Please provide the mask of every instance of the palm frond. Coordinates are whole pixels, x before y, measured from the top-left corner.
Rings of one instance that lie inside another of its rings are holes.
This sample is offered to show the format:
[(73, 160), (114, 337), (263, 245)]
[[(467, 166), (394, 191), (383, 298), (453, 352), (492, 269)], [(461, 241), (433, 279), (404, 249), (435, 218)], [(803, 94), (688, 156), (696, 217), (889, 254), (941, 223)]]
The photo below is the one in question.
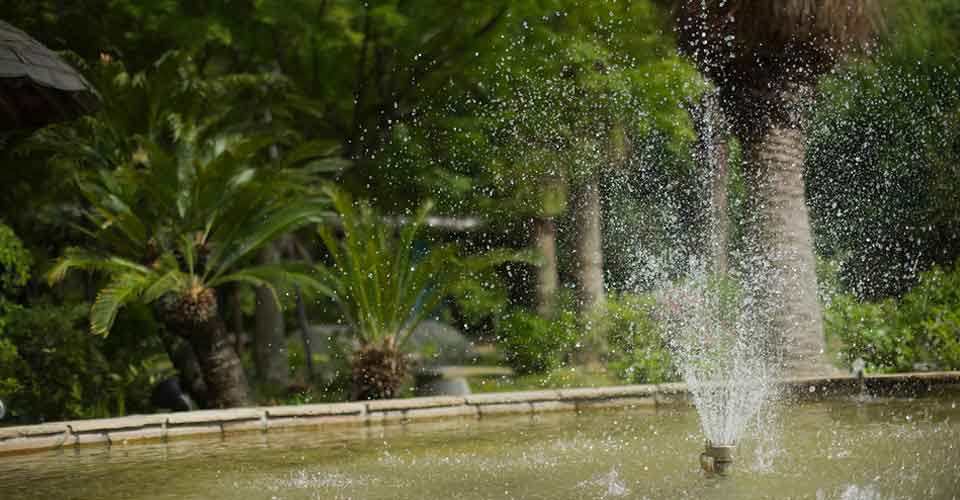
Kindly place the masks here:
[(282, 234), (298, 229), (308, 224), (321, 222), (328, 211), (324, 203), (313, 201), (301, 201), (264, 213), (253, 211), (247, 215), (248, 223), (228, 230), (240, 230), (244, 233), (235, 238), (227, 238), (221, 241), (222, 245), (212, 250), (207, 266), (214, 270), (210, 278), (215, 279), (227, 272), (245, 258)]
[(263, 287), (269, 289), (280, 306), (278, 288), (285, 287), (298, 287), (308, 292), (318, 293), (332, 298), (336, 294), (313, 275), (315, 271), (314, 267), (299, 263), (276, 263), (244, 268), (238, 271), (224, 275), (209, 282), (210, 286), (214, 287), (229, 283), (242, 283), (258, 287)]
[(126, 273), (133, 273), (143, 275), (150, 273), (150, 269), (138, 263), (116, 256), (106, 256), (75, 247), (67, 248), (62, 257), (58, 259), (47, 275), (47, 280), (51, 285), (62, 281), (68, 272), (75, 269), (81, 270), (102, 272), (112, 275)]
[(190, 282), (190, 275), (175, 269), (169, 271), (153, 280), (149, 285), (145, 287), (139, 299), (146, 303), (152, 303), (168, 293), (186, 288)]
[(128, 304), (137, 300), (146, 288), (150, 286), (152, 280), (150, 275), (146, 275), (134, 273), (125, 273), (118, 275), (99, 291), (92, 307), (90, 315), (92, 333), (103, 336), (108, 335), (121, 308)]
[(881, 0), (677, 0), (675, 4), (680, 47), (682, 51), (693, 57), (704, 71), (714, 77), (733, 78), (748, 70), (770, 72), (782, 71), (785, 65), (800, 66), (814, 77), (820, 74), (845, 53), (868, 44), (883, 25)]
[(179, 249), (187, 269), (186, 268), (188, 274), (195, 274), (196, 268), (196, 243), (193, 237), (187, 233), (180, 236)]
[(356, 202), (346, 193), (332, 186), (326, 186), (325, 191), (340, 216), (339, 223), (343, 229), (343, 239), (338, 239), (331, 227), (323, 226), (317, 231), (332, 261), (331, 265), (318, 264), (316, 268), (319, 280), (328, 286), (336, 303), (362, 343), (366, 344), (388, 340), (403, 344), (422, 320), (436, 309), (449, 292), (452, 286), (469, 275), (509, 261), (533, 258), (510, 251), (497, 251), (478, 256), (460, 256), (454, 245), (436, 246), (420, 257), (414, 253), (414, 244), (432, 207), (426, 202), (408, 224), (401, 227), (398, 234), (365, 202)]

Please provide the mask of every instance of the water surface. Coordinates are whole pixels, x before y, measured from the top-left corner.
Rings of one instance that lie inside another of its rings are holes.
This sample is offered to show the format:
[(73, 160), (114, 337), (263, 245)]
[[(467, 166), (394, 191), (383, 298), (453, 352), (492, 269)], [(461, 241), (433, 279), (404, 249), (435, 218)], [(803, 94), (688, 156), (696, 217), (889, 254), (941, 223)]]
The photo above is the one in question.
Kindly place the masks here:
[(514, 417), (348, 429), (336, 433), (301, 431), (267, 433), (153, 444), (74, 449), (0, 459), (0, 498), (17, 500), (94, 499), (448, 499), (718, 498), (916, 499), (960, 498), (960, 397), (938, 399), (838, 401), (782, 407), (778, 420), (740, 446), (733, 475), (722, 479), (705, 477), (696, 463), (703, 439), (693, 410), (647, 411), (623, 410), (528, 417)]

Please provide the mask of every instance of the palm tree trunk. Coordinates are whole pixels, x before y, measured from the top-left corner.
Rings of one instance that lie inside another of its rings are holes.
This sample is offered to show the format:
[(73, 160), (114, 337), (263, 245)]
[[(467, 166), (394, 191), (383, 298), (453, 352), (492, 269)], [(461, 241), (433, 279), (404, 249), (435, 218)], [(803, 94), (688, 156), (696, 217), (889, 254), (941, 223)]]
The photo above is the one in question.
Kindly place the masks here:
[[(258, 378), (270, 388), (274, 390), (283, 390), (289, 385), (289, 365), (285, 331), (285, 323), (283, 313), (270, 289), (263, 287), (258, 287), (255, 291), (256, 298), (254, 348), (254, 359)], [(266, 246), (260, 255), (260, 262), (265, 263), (272, 263), (278, 259), (277, 250), (273, 244)]]
[(532, 221), (533, 245), (543, 260), (537, 268), (536, 275), (535, 306), (538, 313), (544, 317), (551, 317), (554, 309), (556, 293), (558, 288), (558, 277), (556, 227), (554, 219), (545, 217), (534, 217)]
[(581, 187), (577, 197), (574, 218), (574, 222), (576, 234), (576, 273), (579, 309), (583, 312), (595, 310), (604, 304), (605, 299), (604, 286), (601, 223), (601, 205), (599, 185), (596, 179), (590, 179)]
[(800, 127), (773, 123), (760, 132), (744, 140), (745, 176), (748, 186), (750, 218), (746, 228), (748, 252), (752, 252), (747, 265), (753, 290), (761, 296), (771, 331), (782, 336), (773, 340), (779, 351), (787, 375), (795, 376), (821, 374), (830, 370), (824, 354), (825, 349), (821, 306), (818, 299), (812, 233), (805, 197), (804, 170), (804, 136)]
[(228, 408), (244, 406), (250, 404), (249, 385), (240, 359), (231, 343), (224, 321), (219, 315), (215, 315), (210, 320), (193, 326), (193, 331), (188, 332), (188, 338), (196, 353), (207, 385), (208, 407), (215, 408)]
[(297, 315), (297, 320), (301, 335), (301, 340), (303, 345), (304, 351), (306, 374), (306, 378), (308, 382), (314, 379), (315, 373), (313, 362), (313, 355), (310, 337), (309, 321), (307, 315), (306, 308), (302, 293), (299, 287), (295, 287), (295, 292)]
[(240, 288), (236, 286), (229, 288), (225, 302), (227, 306), (229, 317), (229, 330), (233, 333), (235, 348), (239, 356), (243, 356), (245, 334), (243, 324), (243, 313), (241, 305)]
[(390, 399), (397, 396), (400, 388), (407, 375), (407, 363), (405, 355), (397, 346), (393, 337), (387, 337), (381, 344), (363, 344), (353, 355), (352, 364), (352, 399), (359, 400)]

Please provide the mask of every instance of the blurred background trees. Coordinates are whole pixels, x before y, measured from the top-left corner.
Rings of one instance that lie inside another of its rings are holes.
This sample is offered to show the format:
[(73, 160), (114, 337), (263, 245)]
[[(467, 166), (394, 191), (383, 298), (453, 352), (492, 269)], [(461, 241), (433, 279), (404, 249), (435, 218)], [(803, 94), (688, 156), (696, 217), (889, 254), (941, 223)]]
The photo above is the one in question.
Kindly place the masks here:
[[(141, 181), (160, 169), (156, 154), (200, 169), (208, 158), (252, 144), (234, 166), (248, 165), (256, 175), (291, 176), (304, 189), (320, 178), (367, 205), (384, 222), (384, 239), (397, 234), (428, 198), (435, 205), (407, 250), (414, 263), (440, 248), (455, 248), (458, 255), (481, 255), (497, 249), (532, 250), (533, 256), (449, 276), (449, 283), (423, 283), (424, 292), (444, 289), (443, 301), (422, 312), (425, 322), (404, 345), (416, 368), (441, 359), (465, 363), (511, 365), (517, 377), (477, 379), (473, 390), (669, 380), (674, 376), (659, 334), (656, 291), (683, 276), (695, 262), (709, 256), (711, 176), (696, 154), (697, 134), (688, 109), (714, 88), (678, 50), (668, 2), (539, 0), (429, 2), (317, 0), (234, 1), (96, 0), (81, 2), (0, 0), (4, 19), (68, 56), (102, 92), (105, 107), (97, 115), (36, 131), (17, 131), (0, 137), (0, 220), (8, 229), (2, 239), (3, 296), (0, 305), (0, 395), (21, 421), (151, 411), (150, 390), (158, 381), (178, 373), (190, 392), (189, 355), (158, 311), (135, 299), (120, 311), (108, 337), (87, 334), (89, 309), (108, 280), (108, 273), (72, 273), (52, 288), (42, 279), (71, 246), (140, 261), (148, 248), (127, 248), (93, 237), (129, 223), (120, 212), (97, 209), (112, 202), (129, 174), (145, 189), (164, 187)], [(810, 207), (829, 347), (838, 364), (862, 356), (877, 370), (951, 366), (953, 315), (960, 307), (954, 295), (939, 292), (960, 256), (960, 179), (960, 70), (954, 51), (960, 44), (960, 9), (949, 0), (887, 4), (888, 27), (868, 57), (851, 58), (817, 81), (818, 104), (808, 111), (806, 199)], [(323, 281), (315, 269), (337, 265), (317, 228), (345, 237), (335, 208), (326, 204), (320, 219), (298, 219), (258, 243), (265, 253), (244, 253), (236, 269), (291, 265), (312, 282), (254, 276), (240, 285), (213, 286), (228, 341), (252, 384), (250, 398), (261, 402), (335, 400), (351, 395), (351, 360), (363, 338), (349, 326), (337, 297), (313, 292)], [(728, 188), (731, 225), (744, 221), (749, 193), (741, 143), (730, 139)], [(200, 226), (179, 227), (168, 217), (148, 231), (159, 240), (200, 230)], [(937, 308), (905, 304), (913, 292), (936, 297)], [(884, 345), (910, 353), (896, 358), (872, 350)], [(276, 288), (276, 301), (252, 287), (269, 282)], [(746, 235), (734, 230), (730, 244), (734, 254)], [(137, 195), (130, 212), (152, 209)], [(260, 214), (252, 203), (246, 217), (255, 222)], [(904, 325), (881, 333), (879, 323)], [(102, 187), (91, 200), (91, 183)]]

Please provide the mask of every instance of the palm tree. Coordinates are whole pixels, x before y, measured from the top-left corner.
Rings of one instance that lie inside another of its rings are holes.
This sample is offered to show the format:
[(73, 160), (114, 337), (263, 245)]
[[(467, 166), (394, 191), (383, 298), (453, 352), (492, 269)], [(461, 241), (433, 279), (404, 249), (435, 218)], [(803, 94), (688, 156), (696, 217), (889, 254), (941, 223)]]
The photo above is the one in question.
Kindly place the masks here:
[(48, 274), (51, 283), (60, 281), (73, 268), (103, 273), (107, 278), (91, 309), (91, 330), (95, 334), (107, 336), (121, 307), (136, 302), (152, 304), (168, 330), (187, 340), (197, 354), (208, 393), (208, 405), (216, 407), (234, 407), (249, 403), (249, 388), (241, 362), (229, 338), (218, 300), (217, 290), (230, 284), (263, 287), (272, 290), (276, 301), (278, 287), (288, 284), (314, 290), (319, 286), (304, 266), (285, 264), (251, 265), (252, 255), (279, 236), (325, 217), (328, 205), (322, 196), (309, 193), (310, 175), (306, 170), (254, 168), (251, 161), (271, 140), (218, 141), (202, 146), (183, 141), (173, 153), (149, 142), (143, 143), (131, 163), (113, 170), (101, 170), (79, 184), (90, 205), (87, 232), (98, 248), (91, 250), (69, 248)]
[(829, 70), (851, 49), (867, 46), (878, 25), (879, 0), (680, 0), (677, 4), (679, 46), (719, 88), (721, 106), (732, 124), (732, 132), (743, 143), (745, 178), (749, 186), (751, 216), (748, 231), (748, 244), (757, 253), (748, 264), (754, 287), (763, 291), (770, 315), (771, 329), (781, 334), (786, 373), (797, 375), (829, 370), (825, 358), (821, 307), (818, 301), (811, 228), (805, 199), (804, 170), (804, 111), (813, 98), (816, 79)]
[(327, 186), (325, 191), (339, 215), (339, 225), (343, 233), (340, 239), (332, 226), (322, 226), (319, 233), (329, 257), (329, 264), (316, 264), (320, 280), (325, 286), (318, 288), (319, 292), (335, 301), (358, 344), (352, 360), (353, 398), (358, 399), (380, 399), (395, 397), (407, 374), (408, 364), (403, 347), (421, 321), (434, 311), (455, 284), (473, 274), (510, 260), (522, 260), (521, 256), (503, 251), (493, 251), (477, 256), (460, 256), (453, 245), (432, 247), (425, 256), (415, 259), (414, 244), (433, 204), (426, 202), (410, 220), (402, 220), (399, 229), (377, 214), (367, 201), (355, 202), (349, 194), (333, 186)]

